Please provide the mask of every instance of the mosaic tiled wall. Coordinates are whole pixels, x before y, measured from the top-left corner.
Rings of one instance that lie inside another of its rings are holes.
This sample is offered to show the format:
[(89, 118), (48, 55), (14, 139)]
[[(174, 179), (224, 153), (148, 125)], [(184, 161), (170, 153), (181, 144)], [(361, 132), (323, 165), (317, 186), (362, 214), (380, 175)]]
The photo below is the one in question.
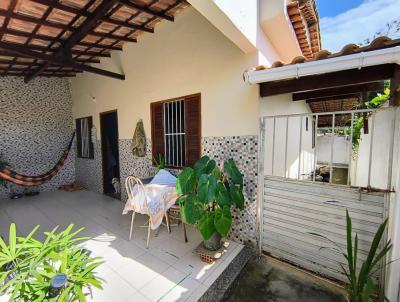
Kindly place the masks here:
[[(103, 192), (103, 181), (102, 168), (101, 145), (101, 141), (97, 140), (93, 142), (94, 150), (94, 159), (90, 159), (76, 158), (75, 163), (76, 177), (76, 181), (80, 183), (84, 187), (91, 191), (101, 193)], [(76, 145), (74, 145), (75, 149), (76, 151)]]
[[(48, 171), (58, 160), (69, 143), (73, 131), (72, 122), (72, 104), (68, 81), (64, 79), (39, 77), (28, 84), (23, 83), (23, 78), (17, 77), (1, 77), (0, 82), (0, 153), (17, 172), (27, 175), (39, 175)], [(45, 184), (31, 189), (44, 191), (57, 189), (62, 184), (73, 182), (75, 178), (75, 150), (72, 150), (64, 166), (55, 178)], [(17, 192), (23, 191), (25, 187), (11, 185), (11, 190)], [(8, 195), (4, 188), (0, 188), (0, 198)]]
[(231, 136), (229, 137), (209, 137), (203, 138), (202, 143), (203, 154), (206, 154), (217, 161), (221, 162), (227, 159), (233, 159), (236, 163), (239, 169), (244, 175), (244, 183), (245, 209), (242, 211), (237, 209), (233, 211), (234, 221), (230, 235), (230, 238), (236, 241), (244, 243), (256, 244), (256, 220), (257, 180), (257, 164), (258, 136)]
[[(202, 139), (202, 152), (213, 158), (218, 162), (231, 158), (237, 162), (239, 168), (244, 174), (245, 183), (244, 187), (246, 200), (245, 203), (245, 211), (235, 210), (234, 215), (234, 224), (230, 236), (234, 241), (255, 243), (256, 204), (257, 192), (257, 136), (235, 136), (231, 137), (207, 137)], [(145, 177), (154, 176), (155, 170), (151, 164), (151, 146), (150, 139), (147, 139), (147, 155), (144, 157), (134, 157), (130, 148), (131, 140), (126, 139), (119, 142), (120, 164), (120, 168), (122, 191), (121, 201), (126, 201), (127, 195), (124, 186), (125, 179), (129, 175), (134, 175), (140, 177)], [(95, 142), (95, 159), (76, 159), (76, 175), (77, 179), (82, 185), (90, 190), (102, 193), (101, 149), (99, 140)]]

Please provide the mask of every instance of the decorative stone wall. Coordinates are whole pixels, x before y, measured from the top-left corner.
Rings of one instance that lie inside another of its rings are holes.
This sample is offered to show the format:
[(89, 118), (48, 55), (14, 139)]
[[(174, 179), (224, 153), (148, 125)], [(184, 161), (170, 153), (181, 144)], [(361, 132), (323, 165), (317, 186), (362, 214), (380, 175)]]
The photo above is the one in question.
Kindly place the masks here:
[[(0, 153), (11, 166), (13, 170), (26, 175), (39, 175), (49, 171), (59, 159), (70, 140), (73, 132), (72, 121), (72, 104), (68, 79), (38, 77), (28, 84), (24, 84), (22, 77), (1, 77), (0, 82)], [(31, 188), (31, 190), (49, 191), (57, 189), (60, 185), (70, 183), (75, 180), (75, 150), (73, 149), (60, 172), (50, 181), (40, 186)], [(21, 192), (27, 188), (10, 184), (11, 191)], [(0, 198), (8, 195), (4, 188), (0, 188)]]
[(119, 143), (120, 165), (121, 191), (121, 200), (125, 202), (127, 198), (127, 194), (125, 188), (125, 180), (127, 176), (132, 175), (140, 178), (144, 178), (154, 176), (157, 170), (152, 166), (151, 141), (148, 137), (146, 140), (147, 145), (145, 157), (140, 157), (134, 156), (131, 150), (131, 140), (129, 139), (120, 140)]
[[(94, 152), (94, 159), (76, 158), (75, 163), (76, 177), (76, 181), (85, 188), (89, 190), (94, 192), (103, 193), (103, 183), (102, 164), (101, 141), (97, 140), (93, 142)], [(73, 145), (76, 151), (76, 144)]]

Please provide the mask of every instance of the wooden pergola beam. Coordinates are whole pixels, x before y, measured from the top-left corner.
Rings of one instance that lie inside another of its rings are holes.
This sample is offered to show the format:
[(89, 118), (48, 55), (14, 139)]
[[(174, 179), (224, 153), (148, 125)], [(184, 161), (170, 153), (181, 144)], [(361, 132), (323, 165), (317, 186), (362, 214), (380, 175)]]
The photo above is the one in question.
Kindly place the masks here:
[(117, 41), (121, 41), (128, 42), (136, 43), (138, 41), (134, 38), (130, 38), (130, 37), (123, 36), (107, 33), (100, 32), (98, 31), (90, 30), (90, 31), (86, 33), (88, 34), (102, 38), (108, 39), (112, 39)]
[(375, 82), (363, 84), (332, 88), (324, 89), (320, 89), (311, 91), (296, 93), (292, 94), (292, 101), (298, 101), (305, 100), (312, 101), (313, 99), (328, 98), (332, 99), (333, 98), (345, 98), (349, 95), (359, 94), (364, 91), (379, 91), (384, 89), (384, 81), (379, 81)]
[(395, 64), (385, 64), (381, 65), (365, 67), (361, 69), (354, 69), (318, 75), (303, 77), (297, 79), (293, 79), (260, 83), (260, 95), (264, 97), (288, 93), (304, 92), (323, 89), (347, 86), (362, 84), (384, 80), (391, 79), (394, 73)]
[[(23, 15), (5, 10), (0, 8), (0, 16), (11, 18), (23, 21), (46, 26), (52, 27), (63, 30), (70, 31), (76, 31), (79, 29), (74, 27), (67, 24), (58, 23), (45, 20), (32, 17), (25, 15)], [(107, 38), (115, 40), (120, 40), (126, 42), (136, 42), (136, 39), (122, 36), (105, 33), (100, 32), (91, 30), (84, 35), (89, 34), (103, 38)], [(113, 0), (106, 0), (109, 1), (115, 1)]]
[[(30, 57), (36, 59), (42, 60), (48, 62), (45, 64), (54, 64), (62, 66), (68, 67), (79, 70), (93, 73), (121, 80), (125, 80), (125, 75), (116, 73), (109, 71), (93, 67), (89, 65), (79, 64), (73, 61), (66, 61), (65, 58), (60, 58), (56, 56), (52, 55), (52, 56), (48, 55), (38, 52), (27, 49), (22, 46), (11, 45), (7, 43), (0, 41), (0, 48), (4, 49), (10, 52), (20, 55)], [(39, 73), (35, 72), (35, 76)], [(42, 65), (41, 69), (45, 65)]]
[[(100, 60), (92, 58), (88, 59), (76, 58), (73, 59), (77, 62), (84, 63), (100, 63)], [(15, 57), (17, 56), (15, 53), (5, 49), (1, 49), (1, 46), (0, 48), (0, 56)], [(31, 56), (20, 54), (17, 55), (21, 57), (28, 58), (32, 58)], [(23, 47), (22, 43), (21, 45), (16, 44), (19, 46)], [(18, 64), (18, 63), (19, 62), (15, 63)], [(12, 43), (11, 45), (13, 45)]]
[[(69, 70), (64, 69), (60, 70), (54, 69), (47, 69), (46, 72), (51, 73), (49, 72), (55, 73), (53, 72), (66, 73), (81, 73), (84, 71), (79, 70), (67, 69)], [(0, 73), (4, 72), (5, 71), (17, 71), (24, 72), (28, 74), (25, 69), (13, 67), (9, 67), (11, 68), (4, 69), (0, 68)]]
[[(44, 77), (73, 77), (77, 75), (74, 73), (44, 73), (40, 75)], [(28, 74), (25, 72), (7, 72), (3, 73), (0, 73), (1, 76), (25, 76)]]
[[(86, 36), (88, 32), (94, 28), (102, 17), (117, 3), (117, 0), (108, 0), (100, 3), (93, 12), (91, 18), (86, 18), (82, 24), (72, 34), (54, 55), (55, 58), (60, 58), (59, 61), (66, 62), (70, 61), (69, 64), (75, 64), (71, 58), (67, 58), (66, 52), (67, 53), (82, 39)], [(95, 67), (79, 64), (77, 65), (82, 65), (77, 69), (95, 73), (100, 74), (114, 78), (121, 79), (125, 79), (124, 75), (119, 74), (107, 71), (98, 68), (92, 69)], [(25, 77), (24, 80), (27, 83), (45, 70), (51, 65), (51, 60), (46, 60), (47, 62), (41, 67), (35, 70), (33, 74)], [(83, 67), (87, 69), (79, 69)]]
[[(34, 34), (27, 32), (22, 31), (9, 28), (5, 28), (3, 27), (1, 28), (0, 29), (0, 34), (9, 34), (17, 36), (27, 37), (27, 38), (43, 40), (48, 42), (52, 42), (61, 43), (65, 42), (65, 39), (62, 39), (45, 35), (38, 34)], [(122, 51), (122, 47), (107, 45), (102, 44), (98, 44), (97, 43), (96, 48), (106, 49), (107, 50), (111, 50)], [(80, 41), (77, 45), (85, 47), (93, 47), (93, 44), (88, 42), (82, 41)], [(130, 42), (134, 42), (137, 40), (130, 40)], [(94, 33), (97, 34), (99, 33)]]
[[(98, 57), (111, 57), (111, 55), (106, 53), (101, 52), (89, 51), (73, 49), (71, 49), (71, 53), (77, 55), (95, 56)], [(40, 51), (45, 52), (50, 52), (52, 53), (58, 51), (58, 48), (48, 48), (48, 47), (31, 44), (29, 45), (24, 45), (27, 49)], [(22, 44), (15, 43), (11, 43), (7, 42), (7, 43), (12, 44), (19, 46)]]
[[(31, 1), (51, 7), (57, 9), (67, 12), (76, 14), (88, 18), (92, 18), (93, 14), (89, 12), (85, 11), (82, 11), (78, 8), (73, 7), (62, 4), (58, 2), (47, 0), (31, 0)], [(122, 26), (133, 30), (137, 30), (146, 32), (150, 33), (154, 33), (154, 29), (142, 26), (137, 25), (120, 20), (115, 19), (108, 17), (102, 17), (101, 20), (108, 23), (118, 26)]]
[(174, 21), (174, 17), (160, 12), (155, 11), (146, 7), (139, 5), (128, 0), (118, 0), (119, 3), (133, 9), (150, 15), (163, 19), (173, 22)]
[(327, 97), (315, 98), (306, 100), (306, 103), (327, 102), (327, 101), (338, 100), (351, 99), (355, 98), (359, 98), (361, 97), (361, 93), (356, 93), (354, 94), (340, 95), (331, 97)]

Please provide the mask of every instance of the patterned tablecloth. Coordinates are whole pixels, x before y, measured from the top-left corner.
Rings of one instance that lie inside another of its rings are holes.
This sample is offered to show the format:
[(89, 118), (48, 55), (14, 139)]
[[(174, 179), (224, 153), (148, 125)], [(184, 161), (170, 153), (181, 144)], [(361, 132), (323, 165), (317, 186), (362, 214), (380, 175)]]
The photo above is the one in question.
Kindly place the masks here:
[(166, 211), (174, 204), (178, 196), (176, 189), (174, 185), (146, 184), (148, 185), (144, 185), (145, 190), (143, 191), (138, 185), (134, 185), (132, 194), (133, 198), (132, 199), (128, 199), (123, 210), (123, 214), (127, 214), (129, 211), (133, 211), (140, 213), (149, 215), (150, 223), (153, 230), (158, 228), (162, 222), (164, 216)]

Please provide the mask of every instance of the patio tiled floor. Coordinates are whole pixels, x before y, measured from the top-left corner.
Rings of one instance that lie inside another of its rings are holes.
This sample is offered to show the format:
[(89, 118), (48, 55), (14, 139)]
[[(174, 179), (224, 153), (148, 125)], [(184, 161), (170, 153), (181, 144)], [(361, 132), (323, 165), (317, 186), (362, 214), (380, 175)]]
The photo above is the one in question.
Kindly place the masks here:
[[(182, 227), (173, 227), (170, 235), (163, 226), (157, 236), (152, 232), (149, 249), (145, 248), (147, 229), (138, 227), (145, 223), (146, 217), (138, 214), (135, 222), (134, 237), (132, 241), (128, 241), (130, 221), (130, 215), (121, 215), (123, 204), (119, 201), (106, 196), (84, 190), (77, 192), (53, 192), (43, 193), (38, 196), (25, 198), (18, 200), (0, 200), (0, 235), (7, 235), (10, 222), (16, 222), (19, 232), (26, 234), (37, 224), (41, 225), (41, 231), (49, 230), (58, 225), (65, 227), (71, 223), (86, 227), (84, 234), (93, 238), (84, 244), (91, 250), (94, 256), (103, 256), (106, 263), (98, 269), (98, 273), (105, 281), (103, 291), (94, 290), (93, 301), (113, 301), (117, 302), (132, 301), (138, 302), (143, 301), (196, 301), (223, 271), (241, 249), (242, 245), (231, 242), (226, 252), (219, 261), (211, 265), (201, 262), (198, 257), (191, 252), (201, 241), (198, 231), (192, 226), (187, 227), (189, 243), (184, 243)], [(1, 302), (6, 298), (0, 296)]]

